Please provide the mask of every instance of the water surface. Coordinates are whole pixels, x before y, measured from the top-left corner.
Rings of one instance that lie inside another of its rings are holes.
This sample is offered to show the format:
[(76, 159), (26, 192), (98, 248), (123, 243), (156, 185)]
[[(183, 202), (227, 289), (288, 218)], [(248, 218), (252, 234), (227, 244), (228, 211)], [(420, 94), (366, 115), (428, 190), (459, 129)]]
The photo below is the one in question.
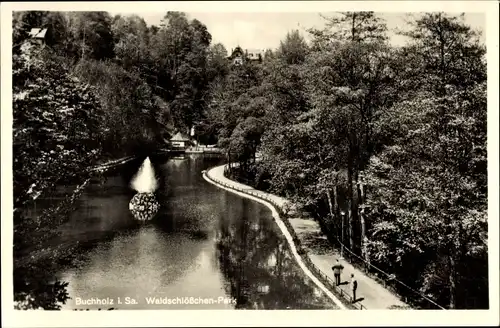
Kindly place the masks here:
[[(158, 198), (162, 208), (154, 221), (141, 224), (134, 220), (127, 205), (135, 193), (129, 186), (133, 172), (140, 163), (116, 173), (103, 180), (92, 182), (77, 203), (77, 208), (68, 222), (61, 227), (61, 234), (52, 243), (77, 243), (81, 246), (71, 262), (58, 267), (55, 276), (68, 284), (66, 290), (71, 299), (63, 305), (63, 309), (229, 309), (236, 308), (259, 309), (290, 309), (335, 308), (334, 304), (309, 280), (297, 265), (269, 210), (265, 206), (213, 186), (202, 178), (201, 171), (218, 164), (220, 160), (205, 158), (200, 154), (181, 159), (157, 160), (153, 162), (159, 181)], [(147, 304), (153, 298), (168, 304)], [(96, 304), (76, 304), (88, 300)]]

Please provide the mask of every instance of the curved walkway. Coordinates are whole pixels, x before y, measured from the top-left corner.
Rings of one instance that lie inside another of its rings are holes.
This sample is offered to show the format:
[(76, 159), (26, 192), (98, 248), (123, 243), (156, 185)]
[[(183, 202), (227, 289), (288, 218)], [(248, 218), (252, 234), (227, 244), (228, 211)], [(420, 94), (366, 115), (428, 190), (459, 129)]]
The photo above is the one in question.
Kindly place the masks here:
[[(341, 309), (347, 309), (343, 302), (338, 299), (309, 269), (303, 261), (300, 255), (299, 255), (292, 236), (284, 223), (281, 219), (275, 207), (271, 203), (254, 196), (250, 195), (249, 190), (255, 191), (255, 189), (233, 181), (224, 177), (224, 169), (225, 165), (222, 165), (203, 172), (204, 179), (220, 188), (224, 189), (244, 197), (251, 199), (267, 206), (271, 211), (273, 217), (284, 235), (297, 262), (306, 275)], [(242, 191), (239, 191), (229, 188), (228, 186), (236, 187)], [(248, 188), (248, 192), (244, 190)]]
[[(310, 219), (296, 218), (287, 219), (287, 224), (281, 219), (273, 205), (282, 208), (287, 207), (288, 201), (281, 197), (261, 191), (229, 179), (224, 176), (224, 169), (226, 165), (222, 165), (207, 170), (203, 175), (205, 179), (221, 188), (262, 203), (271, 209), (276, 221), (289, 243), (296, 260), (307, 275), (337, 304), (342, 304), (341, 309), (348, 308), (340, 302), (338, 297), (332, 293), (330, 289), (326, 287), (324, 281), (330, 282), (334, 279), (331, 267), (340, 256), (336, 250), (332, 250), (316, 221)], [(408, 307), (399, 298), (373, 279), (369, 277), (362, 271), (354, 267), (347, 261), (340, 259), (341, 264), (345, 267), (342, 274), (342, 281), (354, 274), (358, 282), (357, 297), (360, 300), (355, 303), (355, 307), (361, 309), (388, 309), (392, 307)], [(326, 283), (346, 300), (351, 300), (349, 284), (344, 284), (338, 287)], [(307, 251), (307, 255), (301, 257), (298, 253), (292, 235), (296, 236)], [(315, 245), (320, 244), (327, 245), (318, 250)], [(319, 281), (318, 275), (323, 281)], [(310, 271), (315, 271), (315, 275)]]

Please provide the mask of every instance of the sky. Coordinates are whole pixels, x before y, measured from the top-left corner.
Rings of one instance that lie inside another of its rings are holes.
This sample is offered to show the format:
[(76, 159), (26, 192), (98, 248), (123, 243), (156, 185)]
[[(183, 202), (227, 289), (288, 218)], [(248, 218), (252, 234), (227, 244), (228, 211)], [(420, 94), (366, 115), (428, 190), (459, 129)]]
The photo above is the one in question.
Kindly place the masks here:
[[(305, 38), (310, 39), (306, 29), (314, 27), (319, 28), (323, 27), (325, 22), (319, 13), (313, 12), (190, 12), (186, 12), (190, 19), (196, 18), (207, 26), (208, 30), (212, 36), (212, 43), (222, 43), (229, 52), (238, 45), (246, 49), (276, 49), (289, 31), (299, 29)], [(395, 45), (403, 45), (406, 39), (391, 31), (396, 28), (406, 28), (407, 13), (381, 12), (376, 15), (386, 20), (391, 43)], [(465, 22), (475, 29), (485, 31), (485, 15), (481, 13), (465, 13)], [(143, 18), (148, 25), (159, 25), (165, 13), (140, 13), (135, 13)], [(334, 12), (326, 12), (322, 15), (333, 16)], [(109, 12), (114, 15), (119, 13), (125, 15), (131, 13)]]

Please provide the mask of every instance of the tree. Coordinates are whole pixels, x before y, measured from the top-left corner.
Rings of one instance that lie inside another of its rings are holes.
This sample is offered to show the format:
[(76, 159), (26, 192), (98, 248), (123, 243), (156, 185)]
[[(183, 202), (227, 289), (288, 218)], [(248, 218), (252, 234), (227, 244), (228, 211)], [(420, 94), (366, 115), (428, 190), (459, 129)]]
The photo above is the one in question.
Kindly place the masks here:
[(71, 36), (71, 49), (67, 52), (72, 52), (72, 56), (79, 58), (90, 58), (99, 60), (106, 59), (110, 59), (114, 57), (114, 49), (113, 36), (111, 28), (112, 17), (106, 12), (71, 12), (67, 15), (69, 22), (69, 32)]
[(327, 28), (334, 29), (331, 35), (334, 39), (341, 40), (348, 40), (352, 42), (368, 42), (373, 41), (377, 42), (386, 40), (387, 38), (385, 34), (387, 30), (386, 24), (371, 11), (363, 11), (359, 12), (344, 12), (339, 15), (342, 17), (333, 17), (327, 18)]
[[(397, 95), (394, 91), (395, 68), (391, 57), (393, 52), (385, 44), (377, 43), (349, 42), (343, 43), (338, 42), (327, 51), (314, 52), (308, 57), (306, 73), (307, 87), (312, 109), (308, 116), (312, 124), (318, 124), (316, 131), (326, 131), (319, 136), (320, 149), (331, 149), (325, 145), (332, 143), (338, 146), (332, 150), (334, 154), (321, 154), (324, 159), (333, 159), (326, 162), (331, 166), (333, 162), (337, 166), (330, 174), (337, 175), (341, 170), (347, 174), (347, 188), (350, 246), (356, 251), (361, 247), (364, 236), (360, 236), (357, 230), (364, 231), (363, 222), (359, 222), (358, 208), (361, 201), (361, 188), (359, 182), (359, 172), (363, 170), (371, 156), (377, 148), (376, 141), (373, 131), (373, 125), (378, 115), (397, 99)], [(327, 192), (328, 204), (335, 205), (331, 200), (330, 192)], [(331, 207), (329, 213), (336, 212)]]
[(211, 46), (208, 50), (207, 58), (208, 72), (208, 78), (211, 83), (218, 83), (228, 74), (229, 70), (229, 63), (227, 57), (228, 56), (226, 48), (220, 42)]
[(149, 37), (147, 25), (143, 19), (136, 15), (130, 15), (132, 16), (124, 17), (118, 16), (114, 18), (111, 28), (114, 40), (114, 47), (116, 58), (124, 68), (129, 69), (133, 67), (143, 70), (142, 66), (149, 58)]
[(161, 127), (170, 123), (162, 119), (164, 109), (154, 96), (150, 88), (138, 74), (129, 72), (117, 65), (109, 62), (95, 61), (81, 61), (74, 69), (74, 74), (96, 88), (99, 101), (103, 108), (104, 112), (100, 121), (104, 130), (102, 134), (105, 140), (104, 149), (108, 154), (113, 154), (118, 150), (125, 154), (130, 152), (139, 153), (152, 149), (157, 145)]
[(280, 42), (280, 47), (278, 51), (278, 56), (283, 58), (286, 63), (290, 65), (299, 64), (303, 63), (308, 52), (309, 51), (308, 46), (304, 39), (300, 34), (298, 30), (295, 30), (287, 33), (285, 40)]
[[(375, 222), (371, 236), (372, 255), (377, 260), (392, 263), (391, 268), (410, 281), (414, 279), (422, 283), (424, 291), (430, 291), (442, 302), (448, 302), (450, 308), (464, 307), (465, 297), (457, 298), (458, 284), (465, 290), (468, 283), (462, 264), (472, 258), (481, 257), (486, 251), (486, 221), (487, 215), (486, 178), (486, 94), (485, 84), (480, 84), (466, 93), (449, 88), (444, 99), (435, 98), (428, 94), (422, 94), (412, 101), (404, 103), (393, 110), (397, 113), (387, 124), (399, 124), (404, 131), (396, 144), (387, 148), (378, 156), (373, 158), (366, 176), (370, 191), (369, 205), (371, 210), (370, 220)], [(448, 272), (444, 283), (437, 283), (438, 272), (427, 270), (431, 266), (442, 265), (439, 272)], [(441, 111), (445, 105), (446, 123), (442, 126)], [(419, 274), (424, 276), (425, 281), (419, 281)]]
[(102, 131), (98, 122), (102, 116), (102, 110), (96, 98), (94, 89), (71, 75), (63, 60), (54, 55), (50, 49), (46, 48), (40, 51), (13, 57), (13, 184), (14, 208), (19, 209), (14, 212), (14, 252), (16, 256), (29, 247), (39, 248), (43, 241), (50, 237), (53, 224), (60, 223), (53, 213), (34, 218), (26, 218), (22, 216), (22, 209), (43, 193), (50, 193), (57, 184), (80, 184), (89, 176), (88, 167), (95, 165), (101, 155)]
[(405, 47), (405, 55), (412, 58), (418, 65), (408, 72), (412, 79), (411, 89), (417, 87), (444, 95), (446, 85), (452, 85), (460, 89), (464, 89), (486, 80), (485, 59), (485, 46), (480, 44), (477, 33), (463, 22), (463, 14), (457, 17), (439, 13), (431, 13), (423, 15), (412, 22), (412, 29), (401, 33), (411, 38), (410, 44)]
[(385, 22), (381, 19), (372, 11), (363, 11), (359, 12), (343, 12), (339, 13), (335, 16), (330, 17), (320, 16), (326, 20), (326, 26), (322, 31), (315, 28), (307, 30), (313, 35), (313, 48), (317, 50), (323, 50), (332, 45), (332, 42), (339, 41), (362, 42), (368, 43), (371, 42), (379, 42), (387, 40), (386, 32), (387, 28)]
[(201, 118), (201, 114), (206, 107), (207, 75), (207, 50), (212, 38), (204, 25), (197, 20), (189, 21), (184, 13), (176, 12), (168, 12), (165, 16), (160, 29), (152, 38), (151, 55), (156, 65), (155, 69), (158, 75), (158, 84), (164, 90), (163, 95), (170, 104), (172, 112), (176, 125), (187, 132), (195, 122)]
[[(387, 148), (378, 156), (373, 158), (366, 175), (371, 195), (367, 203), (370, 207), (370, 220), (374, 222), (371, 234), (371, 252), (376, 260), (391, 258), (393, 269), (403, 277), (417, 280), (425, 292), (432, 293), (451, 308), (463, 308), (471, 298), (487, 299), (487, 268), (485, 264), (487, 220), (486, 203), (486, 92), (483, 50), (468, 27), (458, 22), (457, 18), (438, 13), (424, 15), (415, 21), (413, 30), (407, 33), (413, 40), (406, 51), (416, 62), (409, 65), (410, 75), (402, 74), (410, 80), (405, 85), (417, 86), (421, 91), (415, 95), (409, 92), (404, 101), (397, 104), (381, 117), (379, 131), (389, 135)], [(476, 263), (479, 279), (471, 281), (467, 275), (469, 263)], [(488, 307), (486, 302), (475, 306)], [(468, 294), (458, 290), (470, 290)]]
[[(207, 120), (214, 130), (218, 131), (218, 143), (221, 148), (225, 149), (229, 162), (231, 159), (231, 152), (234, 155), (239, 154), (240, 158), (245, 158), (245, 162), (255, 156), (254, 152), (245, 150), (251, 150), (255, 148), (251, 147), (242, 146), (249, 140), (244, 137), (246, 128), (244, 122), (247, 118), (252, 117), (259, 120), (264, 114), (264, 110), (265, 102), (262, 97), (266, 92), (259, 86), (261, 82), (260, 78), (259, 67), (250, 63), (245, 63), (240, 66), (233, 66), (225, 77), (211, 85), (211, 91), (212, 97), (207, 112)], [(238, 138), (241, 142), (237, 144), (231, 140), (234, 131), (241, 124), (234, 136)]]

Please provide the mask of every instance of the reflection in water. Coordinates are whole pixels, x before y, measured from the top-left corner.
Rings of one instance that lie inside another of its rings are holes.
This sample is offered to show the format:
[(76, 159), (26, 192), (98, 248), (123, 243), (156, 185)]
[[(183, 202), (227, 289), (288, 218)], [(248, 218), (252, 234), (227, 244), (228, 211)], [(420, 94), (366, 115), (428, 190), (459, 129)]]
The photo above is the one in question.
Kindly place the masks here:
[[(84, 265), (75, 269), (67, 270), (60, 276), (62, 280), (71, 282), (68, 288), (69, 293), (73, 299), (67, 304), (69, 308), (99, 308), (99, 304), (82, 304), (79, 300), (106, 299), (114, 299), (114, 306), (124, 309), (150, 309), (151, 305), (146, 304), (145, 298), (149, 296), (159, 297), (168, 295), (168, 287), (179, 283), (180, 279), (188, 272), (196, 269), (197, 260), (202, 249), (203, 245), (182, 236), (169, 235), (152, 225), (141, 227), (137, 230), (117, 236), (111, 242), (102, 244), (92, 250), (92, 258)], [(119, 296), (124, 303), (127, 296), (135, 300), (138, 304), (117, 304)]]
[[(209, 159), (199, 156), (188, 156), (184, 159), (152, 163), (159, 177), (156, 195), (162, 207), (152, 222), (139, 225), (127, 207), (134, 193), (130, 188), (130, 180), (139, 165), (123, 168), (123, 172), (109, 176), (106, 180), (92, 182), (77, 203), (77, 209), (59, 230), (60, 235), (48, 242), (47, 246), (73, 245), (73, 251), (60, 253), (69, 255), (68, 260), (58, 255), (52, 269), (38, 269), (16, 275), (16, 300), (24, 300), (28, 295), (33, 305), (47, 309), (54, 309), (63, 302), (62, 309), (206, 309), (249, 308), (270, 309), (333, 308), (332, 304), (318, 291), (296, 264), (268, 209), (259, 204), (217, 188), (203, 180), (200, 171), (219, 164), (221, 160)], [(234, 297), (238, 304), (217, 303), (213, 304), (147, 304), (148, 297), (165, 298), (193, 298), (216, 299)], [(56, 283), (55, 278), (68, 283)]]
[(270, 212), (260, 204), (254, 203), (241, 199), (239, 203), (226, 201), (226, 206), (231, 207), (241, 204), (240, 211), (241, 215), (236, 221), (226, 216), (220, 220), (217, 236), (218, 258), (222, 272), (227, 280), (226, 287), (230, 294), (237, 299), (237, 308), (268, 309), (302, 309), (333, 308), (331, 302), (304, 275), (297, 265), (288, 247), (287, 241), (277, 233), (275, 223), (269, 220)]

